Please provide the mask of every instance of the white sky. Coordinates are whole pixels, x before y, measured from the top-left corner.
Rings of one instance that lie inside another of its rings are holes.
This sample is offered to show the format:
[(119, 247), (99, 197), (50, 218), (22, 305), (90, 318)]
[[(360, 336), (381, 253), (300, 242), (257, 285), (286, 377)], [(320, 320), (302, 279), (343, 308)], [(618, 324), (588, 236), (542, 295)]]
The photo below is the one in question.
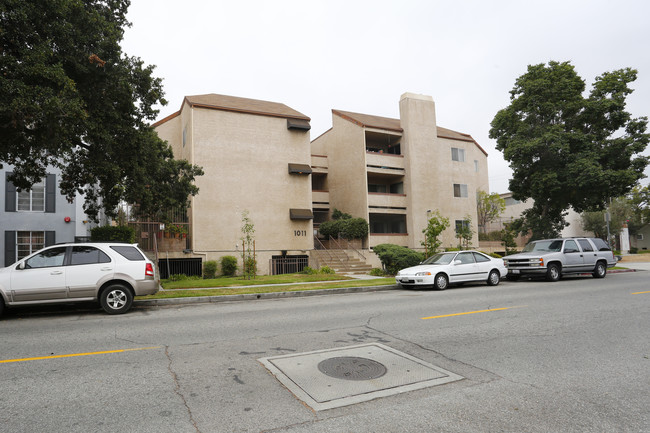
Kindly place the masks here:
[(511, 172), (489, 136), (490, 123), (499, 109), (506, 107), (515, 79), (526, 72), (527, 65), (570, 60), (589, 88), (595, 77), (604, 72), (626, 67), (636, 68), (639, 74), (627, 106), (633, 117), (650, 116), (650, 2), (643, 0), (493, 0), (391, 0), (274, 0), (182, 0), (133, 0), (127, 16), (133, 25), (127, 32), (122, 46), (126, 54), (141, 57), (146, 64), (156, 65), (155, 75), (163, 79), (168, 106), (161, 107), (159, 119), (178, 110), (185, 95), (215, 93), (284, 103), (312, 118), (311, 140), (330, 128), (332, 108), (399, 119), (399, 97), (406, 92), (431, 95), (436, 103), (438, 125), (471, 135), (488, 153), (490, 192), (506, 192)]

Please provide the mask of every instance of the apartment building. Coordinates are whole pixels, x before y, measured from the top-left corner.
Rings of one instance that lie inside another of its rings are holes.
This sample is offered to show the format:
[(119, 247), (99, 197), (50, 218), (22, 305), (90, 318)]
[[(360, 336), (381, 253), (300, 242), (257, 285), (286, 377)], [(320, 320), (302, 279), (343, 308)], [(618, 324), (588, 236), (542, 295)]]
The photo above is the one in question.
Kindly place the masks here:
[(242, 214), (247, 211), (255, 230), (255, 248), (259, 274), (274, 273), (273, 264), (296, 260), (308, 261), (309, 251), (313, 249), (313, 223), (311, 181), (310, 118), (284, 104), (215, 94), (186, 96), (179, 111), (152, 125), (160, 137), (171, 144), (176, 158), (184, 159), (203, 168), (205, 174), (195, 181), (200, 193), (191, 199), (189, 214), (189, 235), (185, 251), (165, 251), (165, 247), (159, 249), (160, 256), (180, 259), (193, 257), (205, 260), (216, 260), (225, 255), (238, 256), (241, 266), (242, 236)]
[(468, 216), (475, 234), (472, 244), (478, 246), (476, 199), (477, 190), (489, 191), (487, 153), (470, 135), (437, 126), (435, 103), (430, 96), (405, 93), (399, 101), (400, 118), (396, 119), (332, 109), (332, 127), (312, 142), (313, 163), (321, 168), (319, 173), (314, 173), (314, 211), (316, 216), (331, 207), (367, 220), (370, 224), (369, 247), (387, 242), (420, 250), (425, 228), (432, 211), (438, 211), (450, 220), (450, 228), (442, 234), (443, 247), (458, 245), (454, 229), (466, 223)]
[(10, 164), (0, 168), (0, 179), (4, 184), (0, 191), (0, 202), (5, 204), (0, 210), (0, 228), (2, 247), (0, 251), (0, 266), (8, 266), (20, 259), (44, 247), (57, 243), (74, 241), (77, 236), (88, 236), (91, 225), (82, 209), (82, 200), (78, 196), (71, 204), (60, 192), (58, 185), (60, 174), (58, 169), (50, 168), (46, 177), (36, 184), (29, 190), (18, 190), (8, 178), (13, 168)]

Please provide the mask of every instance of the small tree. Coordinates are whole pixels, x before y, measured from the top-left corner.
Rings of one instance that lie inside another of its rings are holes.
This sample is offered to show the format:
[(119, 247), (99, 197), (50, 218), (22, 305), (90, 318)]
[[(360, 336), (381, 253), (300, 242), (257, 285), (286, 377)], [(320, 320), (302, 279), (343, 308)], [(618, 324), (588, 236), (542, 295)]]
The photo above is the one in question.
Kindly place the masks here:
[(456, 229), (456, 237), (459, 242), (459, 248), (466, 249), (470, 248), (474, 233), (471, 226), (471, 218), (468, 214), (465, 218), (459, 225), (457, 222)]
[(257, 271), (255, 253), (255, 242), (254, 237), (255, 229), (252, 220), (250, 219), (248, 210), (244, 210), (242, 213), (242, 225), (241, 230), (243, 235), (241, 239), (243, 243), (242, 254), (243, 268), (243, 272), (245, 279), (255, 278)]
[(614, 199), (606, 210), (593, 212), (585, 212), (581, 215), (582, 227), (585, 231), (592, 232), (597, 237), (605, 239), (607, 236), (607, 230), (606, 213), (610, 214), (610, 233), (615, 234), (619, 232), (626, 221), (632, 213), (632, 207), (625, 196), (620, 198)]
[(487, 224), (496, 219), (504, 212), (506, 206), (505, 201), (498, 193), (494, 193), (488, 194), (487, 192), (480, 190), (477, 195), (477, 215), (479, 228), (482, 233), (487, 233)]
[(504, 246), (506, 254), (507, 255), (513, 254), (517, 252), (516, 249), (517, 245), (516, 242), (516, 238), (519, 232), (518, 226), (522, 222), (519, 220), (512, 221), (514, 222), (504, 224), (504, 228), (501, 233), (502, 245)]
[(420, 243), (425, 249), (425, 256), (428, 257), (436, 253), (442, 242), (439, 238), (442, 232), (448, 228), (450, 224), (449, 219), (442, 216), (437, 210), (432, 213), (428, 221), (427, 227), (422, 232), (424, 235), (424, 240)]

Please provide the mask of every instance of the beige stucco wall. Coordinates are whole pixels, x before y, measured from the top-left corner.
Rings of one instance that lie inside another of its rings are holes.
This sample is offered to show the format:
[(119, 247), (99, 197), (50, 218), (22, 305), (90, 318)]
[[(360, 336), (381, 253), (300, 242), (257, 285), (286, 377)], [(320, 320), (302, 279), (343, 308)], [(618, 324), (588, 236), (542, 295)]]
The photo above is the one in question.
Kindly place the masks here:
[[(476, 208), (476, 193), (479, 189), (488, 190), (487, 156), (475, 143), (438, 137), (436, 121), (435, 103), (431, 97), (405, 93), (400, 101), (400, 121), (403, 132), (400, 139), (402, 157), (366, 153), (365, 131), (375, 131), (389, 135), (399, 135), (399, 132), (378, 130), (361, 126), (333, 113), (333, 127), (312, 142), (312, 153), (328, 155), (328, 180), (331, 207), (368, 220), (370, 212), (380, 214), (406, 214), (407, 234), (371, 234), (369, 241), (370, 247), (382, 243), (390, 243), (420, 249), (423, 238), (422, 230), (427, 226), (427, 210), (437, 210), (450, 220), (451, 227), (443, 233), (443, 246), (457, 246), (455, 235), (455, 221), (470, 216), (475, 234), (473, 244), (478, 245), (478, 232)], [(368, 194), (368, 175), (395, 174), (396, 170), (385, 170), (367, 167), (368, 164), (378, 166), (404, 167), (404, 194)], [(468, 196), (459, 199), (453, 196), (453, 183), (467, 184)], [(465, 148), (465, 162), (456, 162), (451, 160), (451, 147)], [(407, 210), (372, 208), (368, 206), (403, 207)], [(478, 161), (478, 172), (475, 168), (474, 160)]]
[(353, 216), (368, 219), (367, 196), (367, 180), (365, 174), (365, 156), (364, 133), (363, 128), (333, 114), (333, 127), (312, 143), (313, 153), (327, 155), (328, 165), (328, 173), (327, 180), (331, 210), (337, 209)]
[[(242, 213), (247, 209), (255, 230), (258, 269), (261, 274), (269, 273), (269, 260), (272, 255), (279, 255), (283, 250), (290, 254), (307, 254), (313, 247), (312, 220), (290, 220), (290, 209), (312, 209), (311, 180), (309, 175), (289, 175), (288, 163), (311, 164), (309, 132), (288, 130), (286, 118), (257, 115), (185, 106), (180, 115), (166, 124), (158, 126), (157, 131), (162, 135), (176, 136), (175, 155), (201, 166), (206, 173), (195, 181), (200, 193), (192, 199), (191, 213), (192, 245), (193, 253), (207, 260), (216, 260), (225, 255), (236, 255), (241, 263)], [(180, 145), (184, 127), (186, 131), (186, 146)]]
[[(409, 201), (409, 247), (420, 248), (423, 237), (422, 231), (428, 223), (427, 210), (438, 210), (442, 216), (449, 218), (450, 226), (442, 235), (442, 247), (452, 247), (458, 244), (455, 234), (455, 220), (464, 220), (468, 215), (472, 221), (472, 229), (475, 234), (471, 245), (478, 246), (478, 231), (476, 207), (476, 192), (480, 189), (488, 190), (487, 156), (472, 142), (450, 139), (438, 136), (436, 123), (435, 104), (431, 97), (406, 93), (400, 101), (400, 118), (404, 134), (402, 145), (406, 160), (406, 174), (405, 187)], [(451, 151), (452, 147), (465, 149), (465, 162), (452, 161)], [(468, 193), (466, 197), (454, 197), (453, 184), (466, 184)], [(474, 160), (478, 161), (479, 171), (475, 170)]]

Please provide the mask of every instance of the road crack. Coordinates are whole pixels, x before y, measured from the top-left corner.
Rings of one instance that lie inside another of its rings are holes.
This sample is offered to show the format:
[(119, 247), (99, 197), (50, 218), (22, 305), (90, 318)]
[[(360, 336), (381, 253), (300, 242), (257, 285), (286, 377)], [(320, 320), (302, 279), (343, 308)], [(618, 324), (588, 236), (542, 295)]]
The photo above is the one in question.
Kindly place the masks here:
[(171, 356), (169, 352), (169, 347), (165, 345), (165, 354), (168, 360), (168, 370), (172, 378), (175, 387), (174, 391), (181, 399), (186, 409), (191, 423), (194, 427), (197, 433), (201, 433), (201, 432), (194, 418), (191, 410), (183, 393), (181, 392), (180, 385), (177, 374), (172, 367), (172, 360)]

